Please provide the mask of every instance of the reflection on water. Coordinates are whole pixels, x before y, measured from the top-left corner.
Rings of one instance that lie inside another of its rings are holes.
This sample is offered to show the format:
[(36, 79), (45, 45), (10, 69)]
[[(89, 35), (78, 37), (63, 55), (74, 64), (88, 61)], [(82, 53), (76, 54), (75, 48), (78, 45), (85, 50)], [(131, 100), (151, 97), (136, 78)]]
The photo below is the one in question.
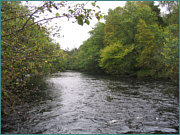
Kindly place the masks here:
[[(62, 73), (57, 73), (46, 79), (46, 85), (49, 84), (47, 88), (39, 91), (39, 95), (33, 95), (33, 101), (27, 105), (28, 111), (25, 112), (27, 117), (22, 122), (18, 122), (18, 118), (11, 117), (2, 122), (2, 133), (18, 133), (55, 134), (59, 133), (70, 134), (103, 134), (142, 133), (179, 133), (179, 112), (178, 87), (167, 81), (149, 79), (125, 78), (121, 78), (110, 76), (106, 76), (90, 75), (78, 72), (67, 71)], [(38, 101), (38, 103), (34, 102), (34, 97), (36, 96), (40, 98), (41, 92), (43, 96), (43, 99)], [(14, 129), (11, 127), (17, 127)]]

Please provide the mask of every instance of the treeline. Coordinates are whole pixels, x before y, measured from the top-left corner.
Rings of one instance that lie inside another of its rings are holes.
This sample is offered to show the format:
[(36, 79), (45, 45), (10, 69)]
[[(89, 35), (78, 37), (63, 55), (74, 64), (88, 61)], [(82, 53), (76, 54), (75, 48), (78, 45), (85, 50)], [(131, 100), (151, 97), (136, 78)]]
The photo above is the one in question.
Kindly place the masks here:
[[(133, 2), (127, 1), (124, 7), (118, 7), (113, 10), (109, 9), (108, 15), (105, 16), (105, 23), (98, 23), (93, 29), (90, 33), (91, 37), (81, 45), (78, 49), (76, 48), (69, 52), (67, 52), (69, 56), (69, 61), (68, 68), (70, 69), (83, 71), (90, 72), (105, 72), (109, 74), (113, 74), (127, 76), (134, 76), (143, 77), (147, 76), (156, 77), (169, 78), (176, 81), (179, 79), (179, 5), (178, 1), (161, 1), (158, 6), (154, 5), (154, 1), (143, 1)], [(159, 6), (166, 6), (169, 12), (162, 16), (160, 11)]]
[[(98, 20), (103, 16), (99, 12), (95, 13), (97, 8), (100, 8), (96, 4), (96, 2), (91, 2), (93, 9), (84, 9), (85, 4), (70, 5), (66, 2), (44, 1), (34, 6), (27, 2), (25, 6), (19, 1), (1, 1), (1, 109), (4, 114), (8, 114), (12, 109), (15, 113), (15, 105), (23, 103), (22, 98), (28, 96), (32, 92), (36, 90), (41, 82), (36, 83), (35, 89), (30, 89), (26, 87), (26, 82), (29, 76), (44, 76), (54, 72), (63, 71), (67, 68), (67, 64), (66, 53), (60, 48), (59, 43), (55, 43), (52, 38), (57, 35), (59, 38), (59, 30), (60, 30), (59, 26), (50, 27), (47, 25), (52, 19), (56, 19), (64, 17), (68, 19), (74, 18), (79, 25), (83, 25), (85, 23), (89, 25), (92, 16), (95, 15)], [(65, 7), (67, 11), (58, 10)], [(52, 15), (48, 17), (44, 14), (48, 13)]]

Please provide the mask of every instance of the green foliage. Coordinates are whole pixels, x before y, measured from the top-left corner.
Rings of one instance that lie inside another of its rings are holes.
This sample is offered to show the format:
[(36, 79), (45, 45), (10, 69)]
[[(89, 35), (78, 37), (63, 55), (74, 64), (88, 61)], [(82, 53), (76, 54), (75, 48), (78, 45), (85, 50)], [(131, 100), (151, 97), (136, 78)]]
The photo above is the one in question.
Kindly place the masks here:
[(164, 57), (163, 62), (165, 65), (165, 72), (167, 72), (166, 77), (170, 77), (170, 78), (174, 79), (179, 77), (179, 33), (178, 35), (179, 31), (179, 26), (175, 24), (176, 25), (170, 25), (166, 28), (165, 33), (165, 39), (163, 52), (161, 53)]
[(154, 41), (154, 37), (150, 31), (147, 27), (146, 22), (144, 20), (140, 19), (138, 24), (137, 27), (137, 34), (135, 36), (136, 43), (136, 47), (135, 47), (138, 54), (136, 59), (138, 63), (138, 66), (149, 67), (151, 67), (151, 62), (153, 58)]
[(151, 9), (155, 14), (156, 18), (157, 18), (156, 21), (158, 25), (163, 27), (167, 26), (167, 24), (163, 19), (163, 18), (160, 13), (160, 9), (158, 5), (154, 5), (154, 1), (144, 1), (144, 3), (146, 3)]
[[(154, 6), (154, 2), (150, 2), (146, 1), (142, 2), (129, 2), (129, 0), (123, 8), (119, 7), (113, 10), (110, 9), (108, 15), (104, 17), (106, 18), (105, 31), (105, 37), (104, 42), (107, 47), (103, 50), (101, 56), (100, 65), (106, 72), (116, 74), (131, 74), (139, 76), (147, 76), (162, 77), (179, 78), (173, 74), (175, 73), (178, 74), (178, 70), (177, 65), (179, 65), (178, 58), (178, 45), (179, 40), (178, 33), (178, 28), (171, 27), (173, 32), (168, 31), (169, 27), (165, 28), (169, 22), (165, 21), (165, 19), (160, 16), (160, 11), (157, 6)], [(127, 45), (132, 45), (134, 46), (133, 50), (129, 49), (130, 52), (126, 53), (120, 49), (119, 45), (125, 48), (130, 47)], [(177, 14), (177, 6), (175, 6), (171, 12)], [(167, 61), (172, 62), (170, 65), (174, 68), (167, 67)], [(173, 14), (169, 14), (170, 18), (175, 18)], [(177, 20), (173, 23), (177, 24)], [(174, 36), (164, 34), (167, 33)], [(166, 75), (163, 76), (163, 72), (165, 74), (166, 71)]]
[(117, 7), (117, 8), (113, 10), (109, 10), (108, 14), (109, 15), (105, 17), (106, 21), (105, 30), (105, 39), (104, 41), (105, 45), (110, 45), (117, 42), (118, 39), (122, 44), (129, 44), (134, 43), (134, 38), (137, 31), (137, 24), (138, 24), (140, 19), (145, 20), (147, 23), (147, 25), (151, 25), (155, 23), (156, 18), (154, 14), (155, 14), (148, 5), (142, 4), (142, 2), (130, 2), (128, 1), (125, 6), (124, 8), (120, 7)]
[[(106, 21), (104, 27), (104, 33), (101, 33), (103, 29), (98, 26), (92, 31), (90, 31), (91, 37), (81, 45), (79, 49), (71, 51), (68, 56), (74, 58), (69, 63), (69, 68), (88, 72), (95, 71), (100, 68), (107, 73), (113, 74), (128, 75), (135, 75), (139, 77), (151, 76), (152, 77), (165, 77), (177, 80), (179, 72), (179, 52), (178, 54), (179, 46), (178, 47), (179, 39), (179, 31), (178, 27), (179, 22), (177, 20), (178, 13), (179, 7), (177, 6), (178, 2), (164, 2), (166, 5), (167, 3), (171, 6), (170, 14), (165, 15), (164, 17), (160, 16), (160, 9), (151, 1), (142, 1), (132, 2), (128, 1), (124, 7), (118, 7), (113, 10), (109, 9), (108, 15), (104, 17)], [(175, 20), (174, 23), (171, 19)]]
[[(134, 48), (134, 44), (127, 45), (125, 46), (120, 43), (120, 41), (117, 41), (117, 43), (115, 43), (112, 45), (108, 46), (103, 50), (102, 50), (101, 54), (100, 67), (101, 67), (106, 70), (106, 72), (114, 74), (125, 74), (129, 73), (129, 72), (131, 68), (131, 64), (133, 61), (133, 59), (131, 59), (127, 58), (131, 52), (132, 52)], [(127, 59), (129, 59), (129, 61), (124, 61)]]
[(179, 1), (159, 1), (159, 4), (164, 7), (166, 7), (166, 8), (169, 12), (173, 12), (174, 10), (179, 8)]
[(70, 54), (69, 69), (73, 69), (78, 70), (89, 72), (101, 72), (101, 70), (99, 66), (100, 52), (100, 50), (104, 48), (103, 39), (104, 41), (104, 28), (105, 24), (103, 23), (98, 23), (93, 29), (93, 30), (89, 32), (91, 36), (88, 40), (83, 43), (78, 50), (73, 50), (68, 54)]
[(168, 12), (168, 13), (164, 15), (163, 19), (165, 23), (169, 25), (174, 24), (180, 25), (179, 24), (179, 1), (159, 1), (159, 5), (163, 7), (165, 7)]
[[(68, 61), (66, 57), (68, 55), (60, 49), (59, 44), (54, 42), (52, 38), (50, 38), (51, 34), (54, 37), (57, 33), (53, 33), (53, 30), (56, 29), (56, 32), (59, 31), (58, 26), (50, 27), (43, 25), (44, 23), (49, 24), (47, 23), (53, 19), (65, 17), (70, 18), (75, 18), (78, 24), (82, 26), (85, 22), (89, 25), (93, 13), (96, 14), (96, 11), (87, 9), (84, 8), (85, 4), (77, 4), (72, 6), (67, 6), (68, 2), (63, 2), (45, 1), (41, 2), (40, 6), (31, 6), (30, 8), (27, 1), (27, 6), (23, 6), (20, 1), (2, 1), (1, 4), (1, 68), (1, 76), (2, 74), (1, 83), (1, 88), (2, 96), (1, 100), (2, 102), (2, 109), (12, 108), (12, 111), (14, 106), (22, 100), (18, 98), (26, 96), (24, 86), (26, 85), (26, 81), (27, 77), (32, 75), (39, 76), (44, 76), (54, 72), (63, 71), (67, 68), (67, 63)], [(43, 18), (41, 21), (36, 19), (46, 12), (52, 13), (53, 17), (47, 18)], [(64, 12), (60, 12), (60, 8), (66, 7), (66, 5), (68, 9)], [(98, 8), (95, 3), (94, 2), (94, 6)]]
[[(150, 32), (150, 28), (146, 27), (148, 26), (152, 26), (156, 24), (156, 18), (155, 14), (152, 10), (148, 5), (150, 3), (140, 2), (127, 2), (124, 8), (118, 7), (117, 8), (113, 10), (109, 10), (108, 16), (105, 17), (106, 21), (105, 29), (105, 38), (104, 42), (106, 46), (110, 46), (105, 49), (109, 50), (113, 50), (113, 47), (117, 47), (119, 43), (130, 51), (125, 57), (112, 60), (107, 60), (113, 62), (112, 64), (109, 64), (109, 67), (113, 66), (112, 71), (107, 71), (109, 72), (121, 74), (130, 74), (134, 72), (145, 65), (150, 65), (149, 60), (152, 59), (151, 54), (153, 50), (153, 41), (154, 35)], [(114, 56), (122, 54), (124, 53), (119, 50), (117, 50), (117, 54), (112, 54), (112, 56)], [(106, 67), (103, 67), (107, 64), (102, 64), (104, 60), (101, 60), (101, 64), (100, 64), (102, 68), (106, 69)], [(102, 51), (104, 54), (102, 55), (102, 59), (104, 59), (106, 55), (110, 54)], [(130, 49), (128, 47), (133, 45), (135, 47)], [(146, 62), (147, 64), (144, 63)]]

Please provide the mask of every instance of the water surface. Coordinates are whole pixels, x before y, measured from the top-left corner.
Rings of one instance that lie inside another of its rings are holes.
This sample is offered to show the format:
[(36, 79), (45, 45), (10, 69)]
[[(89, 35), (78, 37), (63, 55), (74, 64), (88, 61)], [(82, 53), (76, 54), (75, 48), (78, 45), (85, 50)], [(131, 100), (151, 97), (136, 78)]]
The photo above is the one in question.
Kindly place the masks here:
[(137, 134), (142, 133), (147, 133), (151, 134), (156, 133), (167, 133), (165, 134), (179, 133), (179, 107), (178, 92), (179, 88), (169, 81), (157, 80), (146, 78), (141, 79), (133, 78), (122, 78), (113, 76), (91, 75), (78, 72), (68, 71), (66, 72), (52, 74), (52, 76), (45, 78), (44, 88), (39, 90), (36, 95), (30, 95), (27, 99), (28, 103), (25, 107), (27, 111), (24, 111), (19, 107), (20, 112), (25, 116), (23, 118), (18, 116), (16, 117), (13, 115), (2, 122), (2, 133), (27, 134), (27, 133), (34, 134), (32, 133), (41, 134), (122, 134), (126, 133), (129, 134), (133, 133)]

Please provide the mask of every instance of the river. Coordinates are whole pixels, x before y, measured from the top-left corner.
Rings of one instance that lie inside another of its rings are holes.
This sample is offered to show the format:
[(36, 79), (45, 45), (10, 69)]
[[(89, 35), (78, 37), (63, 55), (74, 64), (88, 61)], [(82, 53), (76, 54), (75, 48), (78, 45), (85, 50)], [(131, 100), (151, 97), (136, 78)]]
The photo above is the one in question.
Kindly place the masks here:
[(153, 79), (151, 78), (121, 78), (116, 76), (95, 75), (72, 71), (65, 71), (67, 72), (55, 73), (48, 77), (44, 78), (43, 86), (40, 87), (36, 95), (31, 93), (27, 98), (28, 103), (23, 106), (25, 107), (17, 106), (19, 112), (24, 116), (16, 116), (12, 114), (4, 120), (1, 121), (2, 133), (15, 134), (126, 134), (147, 134), (164, 133), (168, 134), (179, 133), (179, 90), (178, 86), (169, 81)]

